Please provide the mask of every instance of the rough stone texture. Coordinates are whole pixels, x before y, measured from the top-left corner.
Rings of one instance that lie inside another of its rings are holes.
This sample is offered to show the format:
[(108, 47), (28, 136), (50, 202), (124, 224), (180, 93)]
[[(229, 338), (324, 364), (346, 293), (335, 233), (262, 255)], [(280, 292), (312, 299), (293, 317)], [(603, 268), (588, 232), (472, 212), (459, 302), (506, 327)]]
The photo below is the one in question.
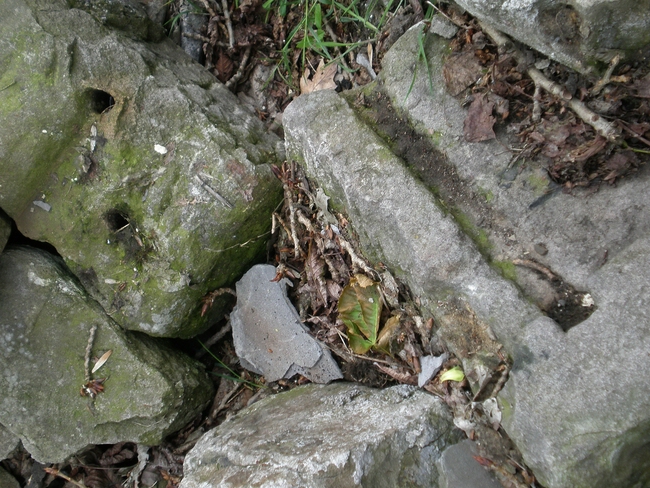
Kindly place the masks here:
[[(233, 283), (263, 250), (263, 239), (255, 239), (270, 228), (270, 213), (281, 199), (281, 186), (266, 163), (276, 162), (280, 139), (267, 133), (259, 120), (241, 107), (235, 96), (203, 68), (193, 62), (167, 38), (157, 44), (132, 41), (124, 32), (106, 28), (87, 12), (68, 8), (64, 1), (7, 0), (0, 7), (0, 206), (15, 220), (21, 232), (30, 238), (52, 243), (89, 292), (121, 326), (159, 336), (193, 336), (210, 322), (200, 315), (200, 298), (208, 291)], [(212, 307), (215, 315), (222, 311), (223, 302)], [(46, 207), (33, 205), (34, 200), (46, 203)]]
[(0, 460), (7, 458), (18, 445), (20, 441), (20, 439), (9, 431), (0, 423)]
[[(305, 163), (308, 174), (324, 187), (334, 207), (347, 211), (367, 254), (373, 259), (385, 263), (410, 285), (441, 326), (440, 335), (449, 340), (457, 329), (478, 324), (482, 334), (489, 336), (486, 323), (514, 360), (511, 378), (499, 398), (505, 428), (544, 487), (645, 486), (649, 481), (650, 413), (646, 405), (650, 394), (650, 376), (645, 372), (650, 342), (647, 269), (650, 216), (647, 187), (650, 176), (644, 168), (635, 178), (619, 182), (616, 187), (603, 187), (594, 195), (552, 193), (546, 200), (539, 198), (550, 186), (540, 170), (524, 167), (506, 171), (512, 157), (497, 140), (471, 144), (463, 141), (463, 123), (466, 113), (458, 101), (446, 94), (441, 74), (441, 58), (447, 48), (446, 41), (429, 34), (425, 41), (433, 88), (431, 93), (425, 69), (420, 69), (411, 88), (420, 26), (416, 26), (399, 40), (383, 59), (382, 83), (394, 106), (406, 112), (415, 127), (430, 136), (432, 164), (445, 164), (457, 174), (453, 206), (443, 199), (451, 193), (443, 181), (433, 181), (446, 210), (455, 206), (456, 220), (441, 210), (426, 188), (391, 151), (355, 114), (349, 104), (333, 93), (319, 92), (297, 98), (284, 113), (288, 154)], [(513, 267), (511, 259), (533, 257), (577, 289), (590, 292), (597, 306), (592, 316), (566, 332), (518, 294), (514, 287), (486, 264), (485, 260), (515, 279), (531, 300), (540, 303), (546, 292), (541, 279), (529, 270)], [(532, 254), (540, 241), (549, 249), (545, 256)], [(463, 228), (481, 247), (484, 257), (459, 228)], [(467, 357), (462, 364), (481, 372)], [(434, 152), (442, 152), (445, 157), (434, 159)]]
[(264, 375), (267, 382), (273, 382), (283, 378), (290, 378), (296, 374), (301, 374), (316, 383), (326, 383), (343, 377), (341, 371), (328, 350), (311, 336), (302, 324), (295, 308), (286, 295), (286, 285), (284, 280), (273, 281), (276, 275), (276, 268), (271, 265), (256, 265), (249, 270), (236, 285), (237, 303), (230, 316), (234, 346), (243, 366), (251, 371)]
[(20, 488), (20, 485), (16, 479), (0, 467), (0, 487), (5, 488)]
[(446, 446), (458, 440), (458, 431), (454, 429), (449, 414), (440, 400), (413, 387), (401, 385), (381, 391), (344, 383), (326, 385), (310, 385), (267, 398), (242, 411), (202, 437), (185, 458), (182, 488), (231, 487), (293, 487), (298, 486), (344, 488), (355, 486), (371, 486), (375, 488), (419, 487), (437, 487), (438, 474), (435, 463)]
[(573, 0), (566, 2), (550, 2), (546, 0), (454, 0), (473, 15), (550, 57), (581, 72), (586, 72), (592, 69), (596, 63), (610, 60), (616, 51), (628, 56), (639, 56), (639, 50), (650, 44), (650, 0), (626, 0), (614, 2), (607, 0)]
[(359, 120), (347, 102), (333, 91), (319, 91), (296, 99), (285, 109), (284, 120), (288, 156), (304, 161), (307, 174), (323, 186), (334, 207), (344, 208), (359, 237), (364, 251), (372, 260), (385, 262), (398, 277), (406, 280), (425, 308), (434, 311), (439, 308), (438, 302), (458, 296), (464, 296), (486, 323), (505, 332), (503, 340), (516, 344), (526, 324), (541, 314), (536, 308), (523, 299), (513, 284), (503, 278), (485, 263), (472, 241), (460, 231), (452, 216), (440, 209), (434, 197), (423, 184), (416, 179), (373, 131)]
[(11, 232), (11, 223), (9, 218), (0, 208), (0, 253), (5, 246), (10, 236)]
[[(385, 57), (383, 76), (386, 89), (397, 107), (408, 112), (412, 120), (424, 133), (435, 134), (438, 146), (476, 194), (488, 194), (492, 197), (479, 213), (473, 205), (464, 205), (464, 212), (479, 214), (492, 242), (491, 257), (498, 261), (531, 255), (578, 289), (591, 292), (598, 309), (583, 323), (563, 333), (554, 322), (544, 318), (529, 324), (520, 343), (513, 345), (501, 324), (492, 325), (500, 341), (507, 345), (515, 360), (511, 379), (500, 399), (504, 415), (503, 424), (544, 486), (631, 486), (640, 481), (647, 482), (650, 415), (646, 406), (650, 388), (648, 376), (634, 368), (647, 363), (650, 333), (646, 291), (649, 282), (645, 271), (650, 223), (650, 201), (647, 190), (650, 176), (646, 170), (633, 179), (620, 181), (616, 187), (605, 186), (591, 196), (556, 193), (537, 208), (528, 208), (548, 186), (534, 169), (525, 168), (514, 178), (503, 178), (511, 156), (499, 142), (460, 143), (465, 112), (457, 101), (445, 93), (440, 67), (447, 43), (435, 37), (429, 38), (427, 53), (433, 77), (433, 95), (424, 76), (419, 77), (407, 99), (413, 72), (405, 57), (418, 45), (415, 30), (404, 36)], [(517, 269), (517, 282), (536, 298), (535, 282), (542, 281), (529, 270)], [(534, 252), (535, 244), (541, 242), (549, 249), (545, 257)]]
[(503, 485), (487, 470), (476, 461), (472, 456), (478, 454), (474, 448), (474, 443), (468, 440), (464, 440), (456, 444), (449, 447), (443, 452), (438, 462), (440, 474), (440, 479), (439, 484), (440, 488), (501, 488)]
[[(111, 444), (126, 440), (154, 446), (166, 435), (184, 426), (211, 399), (212, 385), (198, 364), (179, 353), (169, 350), (147, 336), (124, 332), (103, 311), (95, 301), (87, 297), (77, 281), (65, 270), (61, 261), (42, 251), (26, 247), (6, 249), (0, 256), (0, 339), (0, 422), (21, 440), (26, 449), (40, 462), (60, 462), (89, 444)], [(92, 378), (107, 378), (104, 391), (93, 400), (80, 396), (80, 388), (84, 383), (84, 358), (92, 325), (98, 326), (91, 355), (99, 356), (109, 349), (114, 351), (107, 362)]]

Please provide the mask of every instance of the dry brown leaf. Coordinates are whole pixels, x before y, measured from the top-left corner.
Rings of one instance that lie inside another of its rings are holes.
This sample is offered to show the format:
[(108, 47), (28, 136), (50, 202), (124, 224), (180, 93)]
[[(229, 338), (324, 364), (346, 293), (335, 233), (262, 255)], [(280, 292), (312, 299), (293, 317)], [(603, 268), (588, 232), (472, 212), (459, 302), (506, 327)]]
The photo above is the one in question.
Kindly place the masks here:
[(476, 82), (481, 76), (483, 68), (475, 55), (473, 50), (467, 50), (459, 54), (452, 54), (445, 62), (443, 68), (443, 76), (447, 90), (452, 96), (457, 96), (464, 90)]
[(234, 69), (234, 65), (231, 59), (225, 54), (221, 53), (215, 67), (218, 73), (217, 77), (220, 81), (225, 83), (231, 76)]
[(465, 120), (463, 129), (465, 140), (469, 142), (479, 142), (496, 138), (493, 128), (495, 119), (492, 114), (494, 103), (487, 100), (486, 96), (483, 94), (476, 97), (469, 108), (467, 116)]
[(301, 94), (305, 94), (320, 90), (331, 89), (336, 89), (336, 84), (333, 79), (337, 72), (337, 68), (336, 64), (331, 64), (326, 67), (322, 58), (311, 80), (308, 79), (309, 73), (309, 69), (306, 69), (303, 75), (300, 79)]

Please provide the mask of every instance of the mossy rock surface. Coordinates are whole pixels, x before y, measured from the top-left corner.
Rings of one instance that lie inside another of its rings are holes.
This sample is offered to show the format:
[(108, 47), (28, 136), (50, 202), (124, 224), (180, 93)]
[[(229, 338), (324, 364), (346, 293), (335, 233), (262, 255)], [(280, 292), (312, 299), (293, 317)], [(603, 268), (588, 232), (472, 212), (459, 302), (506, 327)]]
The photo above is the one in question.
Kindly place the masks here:
[[(86, 292), (69, 272), (61, 260), (33, 247), (8, 248), (0, 257), (0, 392), (0, 424), (19, 438), (35, 459), (42, 463), (59, 462), (90, 444), (111, 444), (125, 440), (155, 446), (167, 435), (181, 428), (209, 402), (214, 388), (200, 364), (145, 335), (123, 331)], [(92, 327), (96, 330), (90, 353), (90, 367), (106, 351), (113, 350), (104, 366), (91, 376), (93, 380), (104, 379), (104, 390), (93, 399), (79, 393), (87, 379), (84, 363)]]
[(1, 49), (0, 108), (0, 175), (0, 204), (15, 221), (21, 232), (30, 238), (52, 244), (90, 292), (121, 326), (155, 336), (190, 337), (207, 327), (208, 319), (200, 316), (200, 298), (213, 289), (232, 284), (261, 255), (271, 220), (271, 213), (281, 199), (281, 187), (269, 167), (283, 158), (281, 140), (267, 132), (259, 120), (242, 108), (233, 94), (168, 40), (150, 44), (131, 39), (123, 31), (109, 30), (86, 11), (68, 8), (64, 2), (49, 2), (47, 12), (39, 2), (7, 1), (0, 9), (0, 32), (8, 49)]

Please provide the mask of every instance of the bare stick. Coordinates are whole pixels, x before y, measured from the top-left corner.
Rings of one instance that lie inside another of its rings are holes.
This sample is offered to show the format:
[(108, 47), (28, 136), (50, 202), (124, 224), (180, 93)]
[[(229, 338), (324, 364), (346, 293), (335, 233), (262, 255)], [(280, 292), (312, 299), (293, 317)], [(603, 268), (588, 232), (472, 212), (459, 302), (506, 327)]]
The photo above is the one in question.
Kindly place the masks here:
[(367, 273), (371, 276), (376, 276), (376, 272), (366, 264), (364, 260), (358, 256), (356, 252), (350, 243), (345, 240), (340, 234), (338, 238), (341, 248), (345, 250), (349, 254), (352, 261), (353, 265)]
[(246, 66), (251, 54), (252, 47), (253, 46), (249, 45), (241, 59), (239, 67), (237, 71), (225, 84), (226, 88), (230, 88), (236, 84), (243, 76)]
[(282, 218), (281, 218), (275, 211), (273, 215), (277, 222), (279, 222), (282, 227), (286, 233), (290, 238), (292, 238), (290, 229), (289, 228)]
[(412, 385), (416, 385), (418, 381), (417, 377), (414, 376), (407, 373), (401, 373), (390, 368), (381, 365), (376, 362), (372, 363), (381, 371), (390, 376), (401, 383)]
[(208, 0), (199, 0), (211, 17), (216, 17), (217, 15), (217, 13), (212, 8), (209, 4)]
[[(230, 321), (228, 321), (221, 329), (207, 340), (204, 344), (208, 348), (215, 344), (224, 337), (227, 333), (231, 331)], [(207, 352), (207, 349), (201, 348), (195, 355), (196, 358), (199, 359)]]
[[(539, 86), (551, 94), (565, 101), (570, 108), (585, 122), (593, 127), (598, 134), (610, 141), (616, 140), (617, 134), (613, 124), (610, 123), (588, 108), (581, 102), (573, 97), (566, 88), (548, 79), (537, 68), (531, 67), (525, 70), (535, 84)], [(519, 64), (525, 67), (526, 63), (524, 54), (518, 49), (514, 45), (505, 35), (487, 24), (479, 22), (484, 32), (489, 35), (499, 48), (509, 49)]]
[(610, 83), (611, 77), (614, 70), (622, 58), (620, 54), (616, 54), (612, 59), (609, 64), (608, 68), (603, 76), (594, 86), (591, 90), (591, 95), (598, 95), (607, 84)]
[(229, 36), (229, 41), (230, 49), (234, 49), (234, 42), (235, 44), (233, 29), (229, 9), (227, 4), (227, 0), (221, 0), (221, 2)]
[(511, 261), (513, 265), (527, 267), (536, 271), (546, 276), (548, 280), (553, 281), (557, 280), (557, 276), (544, 266), (531, 260), (525, 259), (515, 259)]
[(202, 177), (197, 174), (196, 173), (195, 178), (200, 184), (207, 192), (221, 203), (228, 208), (233, 208), (233, 205), (208, 185), (208, 183), (201, 178)]
[(540, 104), (541, 90), (539, 85), (535, 84), (535, 89), (533, 97), (533, 103), (532, 122), (539, 122), (541, 118), (541, 109)]
[(48, 473), (61, 478), (75, 485), (80, 488), (88, 488), (81, 482), (79, 482), (60, 472), (58, 469), (46, 467), (44, 471)]
[(91, 356), (95, 335), (97, 329), (97, 325), (93, 324), (91, 328), (87, 345), (85, 352), (84, 361), (84, 382), (87, 383), (91, 381), (90, 364)]

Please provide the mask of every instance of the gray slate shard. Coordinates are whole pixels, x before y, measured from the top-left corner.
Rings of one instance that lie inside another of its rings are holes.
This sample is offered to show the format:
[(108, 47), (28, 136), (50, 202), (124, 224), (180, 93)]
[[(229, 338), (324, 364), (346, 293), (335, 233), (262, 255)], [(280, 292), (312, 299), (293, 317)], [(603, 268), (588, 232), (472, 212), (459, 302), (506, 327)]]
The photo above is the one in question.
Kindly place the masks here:
[(503, 485), (496, 479), (494, 475), (480, 465), (473, 457), (477, 452), (472, 441), (466, 439), (445, 449), (437, 463), (440, 474), (439, 484), (439, 488), (499, 488)]
[(328, 351), (317, 341), (308, 334), (291, 302), (287, 298), (284, 279), (277, 282), (272, 281), (276, 275), (275, 267), (271, 265), (256, 265), (248, 271), (236, 285), (237, 295), (237, 304), (230, 317), (235, 348), (243, 367), (262, 375), (270, 382), (300, 374), (317, 383), (327, 383), (333, 380), (343, 378), (340, 370)]

